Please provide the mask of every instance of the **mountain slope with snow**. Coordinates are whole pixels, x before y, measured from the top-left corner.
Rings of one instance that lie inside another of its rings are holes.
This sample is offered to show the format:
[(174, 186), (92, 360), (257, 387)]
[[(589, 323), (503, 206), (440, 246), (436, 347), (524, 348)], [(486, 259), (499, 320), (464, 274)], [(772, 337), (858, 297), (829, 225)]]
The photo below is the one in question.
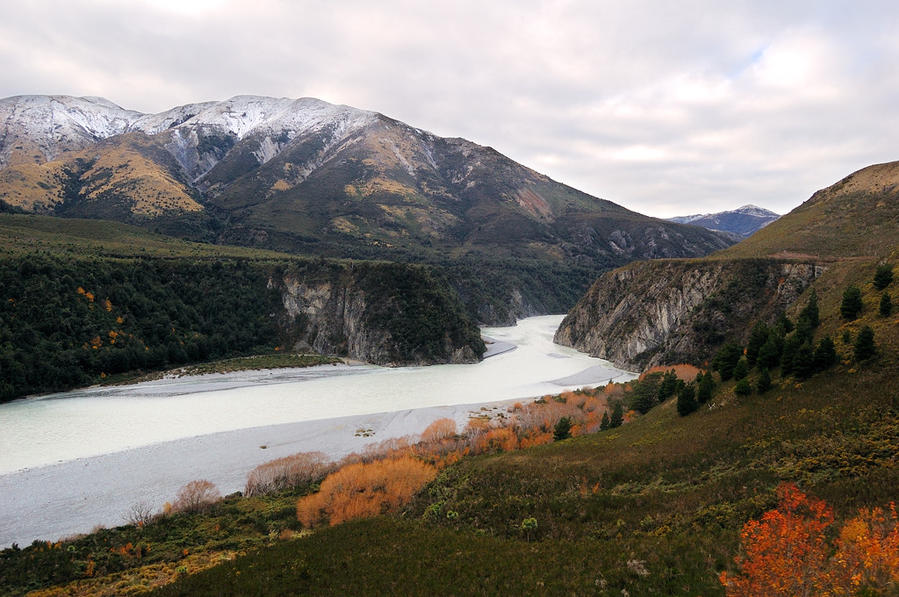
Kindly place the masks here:
[(708, 214), (699, 214), (669, 218), (667, 219), (673, 222), (698, 226), (711, 230), (721, 231), (734, 234), (738, 239), (745, 238), (779, 218), (780, 214), (752, 205), (745, 205), (734, 210)]
[[(488, 286), (507, 283), (508, 300), (522, 314), (558, 311), (570, 305), (521, 296), (527, 286), (557, 287), (560, 277), (578, 280), (561, 293), (573, 299), (599, 271), (637, 259), (702, 256), (733, 242), (720, 234), (644, 216), (608, 201), (587, 195), (513, 161), (493, 149), (458, 138), (442, 138), (384, 115), (310, 98), (299, 99), (239, 96), (224, 101), (189, 104), (151, 115), (134, 112), (98, 98), (22, 96), (0, 100), (0, 115), (6, 124), (0, 144), (0, 208), (63, 216), (113, 219), (192, 239), (247, 245), (326, 256), (452, 263), (466, 270), (459, 276), (472, 281), (471, 270), (483, 273), (486, 261), (493, 263), (496, 277)], [(475, 285), (466, 291), (472, 303), (495, 289)], [(527, 282), (507, 274), (527, 268)], [(544, 297), (560, 296), (548, 290)]]

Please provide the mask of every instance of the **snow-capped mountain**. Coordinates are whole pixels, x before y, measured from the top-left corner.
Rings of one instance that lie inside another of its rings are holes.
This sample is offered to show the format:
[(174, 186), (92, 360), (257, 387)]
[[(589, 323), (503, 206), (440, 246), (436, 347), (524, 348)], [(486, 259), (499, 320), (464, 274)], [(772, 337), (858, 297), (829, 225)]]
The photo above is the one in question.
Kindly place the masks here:
[(779, 218), (779, 214), (754, 205), (745, 205), (734, 210), (708, 214), (699, 214), (669, 218), (673, 222), (701, 226), (707, 229), (731, 233), (740, 238), (745, 238)]
[(478, 258), (528, 260), (589, 271), (641, 258), (698, 256), (729, 245), (721, 234), (650, 218), (560, 184), (488, 148), (460, 138), (442, 138), (384, 115), (310, 98), (299, 99), (239, 96), (223, 101), (188, 104), (156, 114), (140, 114), (99, 98), (21, 96), (0, 100), (0, 208), (61, 216), (115, 219), (193, 238), (336, 256), (412, 260), (440, 260), (473, 254)]

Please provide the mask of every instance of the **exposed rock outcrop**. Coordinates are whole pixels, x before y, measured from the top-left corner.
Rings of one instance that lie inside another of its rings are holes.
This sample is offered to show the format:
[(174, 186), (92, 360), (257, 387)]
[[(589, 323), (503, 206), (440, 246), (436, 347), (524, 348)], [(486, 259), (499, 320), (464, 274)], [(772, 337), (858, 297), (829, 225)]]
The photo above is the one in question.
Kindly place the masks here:
[(754, 321), (772, 321), (796, 300), (799, 296), (824, 270), (820, 265), (768, 259), (742, 259), (738, 260), (670, 260), (635, 263), (607, 273), (599, 278), (563, 321), (555, 336), (555, 342), (576, 348), (628, 368), (641, 368), (665, 363), (684, 362), (701, 363), (727, 338), (744, 336)]
[(396, 365), (477, 362), (485, 350), (475, 323), (469, 318), (455, 293), (423, 267), (394, 264), (316, 262), (288, 269), (269, 282), (281, 292), (284, 310), (284, 329), (299, 346), (306, 345), (321, 353), (340, 355), (382, 365)]

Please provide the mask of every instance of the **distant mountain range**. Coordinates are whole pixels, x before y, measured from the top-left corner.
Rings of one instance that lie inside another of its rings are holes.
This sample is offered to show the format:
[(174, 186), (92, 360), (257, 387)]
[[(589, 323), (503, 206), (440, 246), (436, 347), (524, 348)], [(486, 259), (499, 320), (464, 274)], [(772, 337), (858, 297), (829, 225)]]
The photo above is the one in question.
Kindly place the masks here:
[[(478, 270), (485, 288), (459, 290), (483, 320), (497, 319), (478, 295), (499, 293), (518, 315), (567, 309), (597, 273), (636, 259), (702, 256), (733, 243), (723, 234), (648, 217), (566, 186), (509, 159), (493, 149), (458, 138), (442, 138), (380, 114), (310, 98), (297, 99), (239, 96), (225, 101), (190, 104), (152, 115), (124, 109), (100, 97), (20, 96), (0, 100), (0, 209), (59, 216), (111, 219), (194, 240), (245, 245), (326, 256), (469, 264), (465, 277)], [(527, 292), (543, 286), (543, 297)], [(565, 297), (555, 305), (549, 296)]]
[(700, 214), (668, 218), (673, 222), (698, 226), (711, 230), (720, 231), (733, 234), (736, 240), (740, 240), (749, 236), (780, 217), (780, 215), (769, 210), (752, 205), (745, 205), (734, 210), (707, 214)]

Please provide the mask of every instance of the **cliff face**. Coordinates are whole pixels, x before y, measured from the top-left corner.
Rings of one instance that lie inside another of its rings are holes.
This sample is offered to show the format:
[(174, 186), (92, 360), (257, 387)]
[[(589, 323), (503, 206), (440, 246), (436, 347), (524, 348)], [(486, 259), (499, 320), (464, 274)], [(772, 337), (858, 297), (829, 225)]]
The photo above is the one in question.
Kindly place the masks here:
[(441, 363), (468, 363), (478, 361), (485, 349), (478, 330), (453, 292), (425, 268), (387, 263), (338, 265), (330, 262), (292, 267), (269, 283), (281, 291), (284, 310), (283, 327), (300, 347), (307, 346), (325, 354), (336, 354), (381, 365), (417, 365)]
[(619, 366), (635, 369), (674, 362), (702, 363), (728, 337), (743, 337), (756, 320), (772, 321), (796, 300), (809, 284), (823, 273), (823, 267), (814, 264), (760, 259), (639, 262), (607, 273), (599, 278), (563, 321), (555, 336), (555, 341), (613, 362)]

